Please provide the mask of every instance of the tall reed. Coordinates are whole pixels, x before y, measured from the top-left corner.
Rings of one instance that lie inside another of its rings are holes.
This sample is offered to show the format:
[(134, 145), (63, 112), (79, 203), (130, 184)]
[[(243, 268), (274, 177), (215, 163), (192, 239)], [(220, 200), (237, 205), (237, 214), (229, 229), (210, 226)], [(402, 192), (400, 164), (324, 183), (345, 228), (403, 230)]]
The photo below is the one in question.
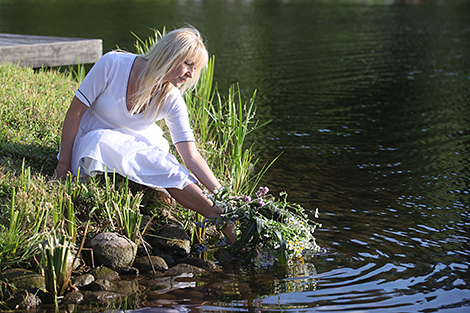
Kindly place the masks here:
[(41, 248), (44, 266), (46, 290), (52, 295), (56, 310), (58, 307), (58, 301), (57, 297), (63, 295), (67, 287), (67, 278), (70, 270), (72, 259), (72, 255), (73, 245), (68, 238), (68, 236), (61, 232), (52, 231), (46, 238), (46, 242), (40, 245)]
[(270, 122), (260, 124), (255, 118), (255, 106), (256, 90), (248, 101), (244, 102), (239, 86), (231, 85), (227, 97), (222, 96), (217, 87), (213, 87), (213, 81), (215, 60), (213, 56), (209, 61), (207, 67), (202, 71), (200, 80), (195, 90), (184, 95), (199, 145), (209, 163), (220, 180), (235, 194), (248, 194), (255, 190), (262, 176), (270, 165), (264, 166), (257, 172), (253, 171), (259, 160), (253, 153), (252, 146), (246, 146), (246, 138), (254, 131)]
[[(143, 197), (143, 193), (138, 193), (133, 195), (129, 188), (129, 182), (127, 177), (125, 178), (124, 183), (120, 188), (116, 188), (116, 174), (113, 172), (113, 180), (110, 179), (107, 172), (104, 173), (106, 196), (104, 203), (111, 227), (115, 230), (118, 229), (128, 238), (135, 243), (138, 239), (142, 218), (143, 217), (139, 210)], [(116, 221), (117, 225), (114, 225), (114, 221)]]

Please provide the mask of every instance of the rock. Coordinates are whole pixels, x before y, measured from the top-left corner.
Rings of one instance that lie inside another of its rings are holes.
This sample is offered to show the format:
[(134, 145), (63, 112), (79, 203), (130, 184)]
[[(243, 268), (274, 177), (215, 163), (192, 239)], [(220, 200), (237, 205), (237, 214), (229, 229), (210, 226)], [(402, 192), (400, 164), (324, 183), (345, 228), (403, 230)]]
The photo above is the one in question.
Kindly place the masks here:
[(140, 272), (145, 273), (152, 272), (153, 270), (158, 271), (163, 271), (168, 270), (168, 266), (163, 258), (156, 256), (145, 256), (137, 258), (134, 262), (134, 267), (138, 269)]
[(95, 279), (95, 278), (93, 275), (89, 274), (86, 274), (79, 276), (72, 279), (72, 285), (73, 285), (78, 288), (82, 288), (91, 284)]
[(168, 295), (168, 293), (180, 289), (192, 288), (196, 287), (196, 283), (194, 278), (192, 278), (192, 274), (183, 273), (182, 275), (171, 277), (166, 277), (154, 278), (148, 281), (148, 289), (144, 292), (148, 300), (154, 300), (161, 299), (164, 295)]
[(151, 222), (152, 218), (151, 216), (147, 215), (143, 215), (142, 218), (140, 226), (142, 228), (146, 227)]
[(35, 293), (31, 293), (25, 290), (24, 290), (15, 294), (13, 298), (9, 300), (7, 304), (11, 309), (18, 310), (27, 310), (34, 309), (40, 306), (42, 302), (38, 295)]
[(101, 267), (97, 268), (96, 268), (91, 271), (91, 273), (97, 281), (98, 280), (106, 280), (111, 281), (119, 279), (119, 274), (115, 271), (111, 269), (104, 266)]
[(111, 292), (118, 293), (124, 296), (127, 296), (139, 292), (139, 286), (137, 280), (127, 280), (111, 282), (106, 280), (95, 280), (90, 286), (90, 290), (95, 291), (106, 291)]
[(198, 255), (209, 249), (203, 244), (201, 243), (197, 243), (192, 246), (191, 253), (193, 255)]
[(63, 304), (78, 304), (84, 301), (84, 297), (83, 293), (79, 292), (72, 292), (65, 295), (62, 301)]
[(109, 303), (113, 300), (118, 298), (121, 297), (121, 294), (115, 292), (105, 291), (90, 291), (82, 293), (84, 294), (84, 299), (89, 302), (96, 303), (105, 303), (105, 304)]
[(174, 216), (171, 212), (171, 211), (164, 207), (157, 207), (158, 214), (157, 212), (157, 214), (160, 220), (167, 224), (170, 223), (175, 223), (180, 224), (180, 223), (179, 219)]
[(95, 291), (115, 291), (116, 288), (115, 287), (110, 281), (102, 279), (96, 279), (90, 286), (90, 290)]
[(201, 274), (206, 272), (206, 270), (202, 269), (202, 268), (187, 264), (179, 264), (166, 271), (165, 274), (167, 276), (178, 276), (189, 273), (194, 275)]
[(190, 238), (184, 230), (179, 224), (170, 224), (161, 230), (158, 235), (167, 239), (158, 238), (154, 240), (154, 244), (157, 249), (161, 249), (167, 251), (172, 252), (178, 255), (187, 255), (191, 252)]
[(29, 270), (14, 268), (15, 269), (10, 269), (3, 272), (0, 276), (0, 280), (1, 280), (8, 284), (14, 285), (17, 289), (22, 290), (31, 289), (45, 289), (45, 280), (44, 276)]
[(216, 271), (217, 267), (214, 262), (213, 262), (209, 260), (205, 260), (198, 258), (191, 257), (187, 257), (187, 258), (178, 259), (176, 263), (183, 264), (187, 264), (195, 266), (206, 270), (210, 272)]
[(139, 270), (137, 268), (133, 267), (125, 267), (127, 268), (123, 268), (119, 269), (119, 275), (122, 276), (134, 276), (139, 275)]
[(93, 249), (94, 255), (98, 265), (104, 265), (113, 269), (117, 269), (131, 266), (137, 251), (136, 245), (126, 237), (116, 233), (107, 232), (96, 235), (90, 242), (90, 247)]
[(160, 257), (165, 261), (168, 266), (169, 267), (173, 266), (174, 262), (175, 262), (172, 256), (168, 254), (159, 252), (159, 253), (154, 254)]
[(219, 264), (225, 265), (229, 264), (234, 260), (233, 256), (228, 249), (224, 248), (220, 248), (214, 253), (214, 257), (221, 263)]

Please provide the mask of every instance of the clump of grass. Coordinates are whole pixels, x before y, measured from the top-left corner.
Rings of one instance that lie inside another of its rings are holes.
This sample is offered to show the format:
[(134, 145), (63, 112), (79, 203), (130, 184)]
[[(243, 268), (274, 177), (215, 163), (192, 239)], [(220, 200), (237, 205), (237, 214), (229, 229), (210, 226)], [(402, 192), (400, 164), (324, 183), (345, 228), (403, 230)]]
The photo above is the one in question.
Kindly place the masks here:
[(256, 187), (269, 165), (256, 173), (254, 169), (259, 160), (253, 153), (251, 146), (246, 146), (246, 139), (251, 133), (270, 122), (260, 123), (255, 118), (255, 104), (256, 90), (246, 103), (243, 99), (239, 87), (232, 84), (226, 97), (222, 96), (217, 87), (213, 87), (213, 80), (215, 59), (213, 56), (209, 61), (206, 69), (202, 71), (200, 80), (194, 92), (185, 94), (185, 97), (193, 127), (197, 133), (198, 143), (205, 157), (214, 170), (215, 174), (234, 194), (245, 193), (251, 193)]
[[(106, 189), (106, 196), (104, 206), (109, 217), (110, 224), (114, 230), (118, 229), (128, 238), (133, 242), (137, 242), (142, 220), (142, 215), (139, 208), (143, 198), (143, 193), (138, 193), (133, 195), (128, 186), (129, 181), (126, 177), (123, 185), (118, 190), (112, 187), (116, 185), (115, 180), (116, 174), (114, 174), (112, 184), (108, 175), (109, 174), (105, 172), (104, 177)], [(113, 220), (117, 221), (115, 226)]]
[(8, 185), (2, 192), (6, 197), (1, 199), (0, 213), (0, 270), (16, 265), (28, 268), (33, 267), (32, 258), (38, 253), (37, 244), (41, 239), (40, 235), (48, 229), (50, 213), (54, 208), (53, 204), (55, 200), (58, 189), (54, 186), (48, 184), (42, 175), (32, 173), (29, 167), (25, 168), (24, 163), (18, 176), (15, 172), (7, 172), (3, 166), (0, 166), (0, 181), (3, 186)]
[(39, 245), (42, 253), (42, 259), (45, 275), (45, 283), (47, 291), (52, 295), (56, 309), (58, 309), (58, 296), (64, 295), (68, 282), (68, 274), (72, 265), (69, 264), (74, 246), (73, 244), (66, 235), (60, 232), (52, 231), (46, 238), (46, 242)]

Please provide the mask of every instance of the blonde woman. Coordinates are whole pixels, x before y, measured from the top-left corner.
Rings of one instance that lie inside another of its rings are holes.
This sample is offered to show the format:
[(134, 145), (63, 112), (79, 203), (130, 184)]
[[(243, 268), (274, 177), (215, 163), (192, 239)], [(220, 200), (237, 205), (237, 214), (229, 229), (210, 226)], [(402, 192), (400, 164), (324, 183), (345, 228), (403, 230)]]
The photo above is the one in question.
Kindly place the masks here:
[[(208, 54), (200, 34), (195, 28), (182, 28), (170, 32), (157, 42), (145, 56), (118, 52), (108, 52), (92, 68), (76, 92), (64, 120), (58, 164), (54, 174), (54, 179), (60, 179), (70, 173), (77, 175), (79, 167), (81, 172), (90, 175), (107, 171), (115, 171), (135, 182), (156, 189), (164, 189), (179, 203), (205, 216), (219, 216), (221, 212), (210, 200), (203, 196), (199, 183), (211, 191), (221, 189), (220, 184), (196, 148), (193, 132), (190, 127), (187, 109), (181, 94), (185, 90), (193, 88), (199, 79), (200, 71), (207, 64)], [(185, 165), (181, 165), (169, 151), (169, 145), (162, 135), (162, 131), (154, 122), (164, 118), (169, 129), (172, 140)], [(233, 228), (227, 226), (223, 231), (229, 243), (233, 244), (236, 238)]]

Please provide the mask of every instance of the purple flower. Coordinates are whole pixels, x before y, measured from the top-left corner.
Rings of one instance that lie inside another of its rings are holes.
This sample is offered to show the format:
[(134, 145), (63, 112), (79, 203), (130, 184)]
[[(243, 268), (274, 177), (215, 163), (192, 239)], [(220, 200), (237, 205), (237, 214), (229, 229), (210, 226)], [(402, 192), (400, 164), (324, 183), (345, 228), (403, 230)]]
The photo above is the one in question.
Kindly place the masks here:
[(252, 201), (252, 198), (249, 196), (245, 196), (245, 200), (244, 198), (245, 202), (247, 202), (248, 203)]
[(264, 203), (262, 198), (258, 198), (258, 203), (257, 203), (259, 207), (260, 205), (260, 207), (265, 205), (265, 203)]
[(269, 191), (269, 188), (267, 187), (260, 187), (258, 191), (256, 192), (256, 196), (258, 197), (266, 195)]

